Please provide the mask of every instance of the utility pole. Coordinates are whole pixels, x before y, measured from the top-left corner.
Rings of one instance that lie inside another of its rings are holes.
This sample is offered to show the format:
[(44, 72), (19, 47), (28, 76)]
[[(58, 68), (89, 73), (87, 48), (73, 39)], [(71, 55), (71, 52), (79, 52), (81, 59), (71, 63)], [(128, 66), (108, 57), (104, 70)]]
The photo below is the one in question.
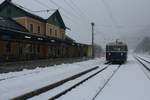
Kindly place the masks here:
[(92, 29), (92, 58), (96, 57), (95, 56), (95, 55), (94, 42), (94, 24), (95, 26), (94, 22), (91, 23)]

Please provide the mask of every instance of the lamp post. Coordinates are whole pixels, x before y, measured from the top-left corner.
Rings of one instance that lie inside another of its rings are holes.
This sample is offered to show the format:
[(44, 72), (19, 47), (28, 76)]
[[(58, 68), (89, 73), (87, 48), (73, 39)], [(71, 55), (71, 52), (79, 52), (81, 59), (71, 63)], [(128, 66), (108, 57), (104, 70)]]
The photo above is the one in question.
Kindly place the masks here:
[(94, 24), (95, 26), (94, 22), (91, 23), (92, 29), (92, 58), (96, 57), (95, 56), (95, 55), (94, 52), (95, 54), (94, 50), (95, 52), (94, 47)]

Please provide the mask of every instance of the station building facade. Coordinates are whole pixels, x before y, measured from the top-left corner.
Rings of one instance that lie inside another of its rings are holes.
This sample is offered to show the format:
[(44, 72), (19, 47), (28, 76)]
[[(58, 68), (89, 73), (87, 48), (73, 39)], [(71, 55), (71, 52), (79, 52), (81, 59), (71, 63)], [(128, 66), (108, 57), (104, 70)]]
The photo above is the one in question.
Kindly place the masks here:
[(85, 44), (77, 43), (72, 39), (70, 37), (66, 36), (65, 31), (67, 28), (65, 25), (63, 20), (58, 10), (56, 10), (50, 15), (46, 18), (41, 17), (31, 13), (19, 6), (14, 4), (11, 0), (5, 0), (0, 6), (0, 57), (0, 61), (14, 61), (23, 60), (44, 59), (52, 58), (73, 57), (91, 57), (91, 46)]

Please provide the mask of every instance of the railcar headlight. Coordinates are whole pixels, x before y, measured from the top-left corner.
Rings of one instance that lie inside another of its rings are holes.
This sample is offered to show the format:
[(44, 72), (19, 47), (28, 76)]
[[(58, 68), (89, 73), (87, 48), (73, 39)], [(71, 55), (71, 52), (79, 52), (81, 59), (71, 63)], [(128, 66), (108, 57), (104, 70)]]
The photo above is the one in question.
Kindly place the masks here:
[(112, 53), (108, 53), (109, 57), (111, 54)]

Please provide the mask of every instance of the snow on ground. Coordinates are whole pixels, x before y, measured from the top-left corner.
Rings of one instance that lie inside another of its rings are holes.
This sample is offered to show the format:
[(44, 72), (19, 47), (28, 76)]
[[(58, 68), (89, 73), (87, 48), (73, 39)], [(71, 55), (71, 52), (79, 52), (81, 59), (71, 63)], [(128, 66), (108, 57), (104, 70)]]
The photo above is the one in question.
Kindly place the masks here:
[[(150, 68), (150, 63), (146, 62), (147, 61), (149, 61), (150, 61), (150, 58), (143, 56), (139, 56), (141, 57), (146, 60), (146, 61), (140, 60), (142, 59), (139, 59), (141, 62), (149, 68)], [(148, 70), (141, 64), (142, 65), (141, 68), (148, 78), (150, 79), (150, 74), (149, 70)]]
[(98, 96), (96, 99), (97, 100), (150, 100), (150, 94), (149, 96), (150, 90), (150, 80), (149, 80), (141, 69), (141, 65), (131, 56), (129, 56), (128, 61), (128, 63), (122, 66), (116, 74), (109, 83)]
[[(36, 96), (28, 100), (41, 100), (42, 97), (42, 100), (48, 100), (49, 98), (54, 96), (58, 94), (59, 93), (60, 93), (66, 89), (70, 88), (71, 87), (81, 81), (93, 74), (102, 69), (103, 68), (98, 68), (98, 69), (84, 75), (74, 80), (72, 80), (56, 88), (44, 93), (39, 95), (40, 96)], [(103, 65), (103, 67), (107, 66), (108, 65)]]
[[(29, 70), (31, 69), (25, 69), (22, 71), (12, 72), (0, 74), (0, 80), (8, 79), (13, 78), (14, 78), (26, 75), (30, 74), (34, 74), (35, 72), (35, 74), (40, 72), (43, 71), (52, 70), (56, 70), (61, 69), (65, 67), (65, 68), (68, 67), (69, 67), (73, 64), (80, 65), (84, 64), (82, 65), (86, 65), (87, 62), (90, 62), (88, 61), (82, 61), (84, 62), (80, 62), (69, 64), (64, 64), (51, 66), (49, 67), (41, 68), (37, 67), (36, 69)], [(98, 59), (99, 59), (101, 63), (104, 63), (105, 62), (105, 58), (100, 58), (102, 59), (97, 58), (95, 60), (97, 59), (98, 62), (96, 63), (99, 63)], [(93, 60), (89, 60), (91, 61)]]
[(137, 55), (140, 57), (150, 62), (150, 55)]
[(150, 61), (150, 55), (145, 53), (143, 54), (134, 54), (136, 55), (143, 58), (144, 56), (145, 60), (146, 60)]
[[(104, 65), (105, 59), (96, 59), (92, 60), (87, 61), (70, 64), (64, 64), (50, 67), (46, 68), (38, 68), (34, 70), (26, 70), (19, 72), (13, 72), (5, 74), (0, 74), (0, 78), (2, 79), (4, 78), (8, 78), (8, 79), (0, 81), (0, 100), (7, 100), (11, 98), (38, 88), (56, 82), (69, 76), (71, 76), (84, 70), (88, 69), (92, 67), (99, 66), (104, 67)], [(144, 73), (142, 65), (136, 61), (133, 57), (134, 56), (129, 56), (128, 58), (128, 62), (125, 64), (121, 66), (121, 67), (98, 96), (97, 96), (96, 100), (149, 100), (150, 96), (149, 94), (150, 92), (150, 81)], [(91, 100), (107, 80), (116, 68), (114, 64), (102, 73), (97, 75), (93, 78), (83, 83), (83, 84), (72, 90), (58, 99), (59, 100)], [(64, 87), (68, 87), (73, 81), (68, 82), (70, 83), (64, 84)], [(48, 92), (43, 95), (47, 97), (49, 92)], [(45, 98), (40, 98), (40, 100), (42, 100)], [(150, 58), (146, 58), (149, 59), (150, 61)], [(35, 99), (38, 100), (39, 98)], [(59, 89), (60, 90), (64, 88)]]
[(57, 99), (58, 100), (92, 100), (92, 99), (103, 86), (113, 73), (116, 69), (117, 69), (118, 65), (111, 65), (110, 67), (97, 75), (85, 82), (81, 85), (72, 90), (66, 94)]
[[(8, 79), (0, 81), (0, 100), (6, 100), (16, 96), (18, 96), (25, 93), (39, 88), (56, 82), (60, 80), (68, 77), (78, 73), (96, 66), (100, 65), (100, 66), (104, 64), (105, 60), (103, 59), (98, 59), (97, 57), (97, 59), (80, 62), (71, 64), (64, 64), (51, 67), (45, 68), (38, 68), (34, 70), (26, 70), (19, 72), (13, 72), (5, 74), (0, 74), (0, 77), (1, 79), (6, 78), (10, 78), (11, 79)], [(12, 78), (9, 77), (14, 77)]]

